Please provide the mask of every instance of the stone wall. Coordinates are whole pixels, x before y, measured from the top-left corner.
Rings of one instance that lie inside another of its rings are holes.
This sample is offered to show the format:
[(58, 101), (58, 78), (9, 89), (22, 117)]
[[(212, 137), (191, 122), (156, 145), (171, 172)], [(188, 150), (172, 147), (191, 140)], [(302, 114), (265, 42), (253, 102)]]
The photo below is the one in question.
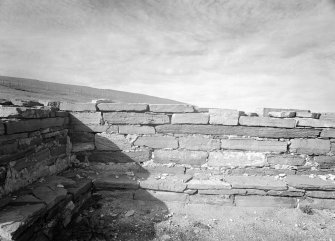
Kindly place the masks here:
[(335, 203), (334, 169), (335, 165), (335, 115), (331, 113), (312, 113), (307, 110), (294, 110), (265, 108), (262, 114), (246, 113), (235, 110), (213, 109), (201, 109), (188, 105), (156, 105), (119, 103), (75, 104), (64, 103), (60, 106), (61, 110), (70, 112), (70, 135), (73, 146), (72, 150), (79, 160), (103, 172), (96, 177), (95, 186), (99, 189), (131, 189), (131, 198), (143, 200), (156, 198), (160, 200), (177, 200), (189, 203), (211, 203), (241, 206), (276, 206), (295, 207), (307, 202), (311, 206), (322, 208), (333, 208)]

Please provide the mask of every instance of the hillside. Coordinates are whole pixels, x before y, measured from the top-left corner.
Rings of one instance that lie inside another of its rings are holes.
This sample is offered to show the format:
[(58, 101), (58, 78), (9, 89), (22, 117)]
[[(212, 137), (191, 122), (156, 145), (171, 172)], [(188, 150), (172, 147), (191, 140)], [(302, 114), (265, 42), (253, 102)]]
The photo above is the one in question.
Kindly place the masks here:
[(0, 76), (0, 98), (5, 99), (14, 99), (12, 98), (30, 100), (59, 100), (75, 102), (89, 102), (94, 99), (109, 99), (116, 102), (139, 103), (154, 103), (163, 104), (182, 103), (176, 101), (142, 94), (106, 89), (100, 89), (83, 86), (53, 83), (32, 79), (19, 78), (4, 76)]

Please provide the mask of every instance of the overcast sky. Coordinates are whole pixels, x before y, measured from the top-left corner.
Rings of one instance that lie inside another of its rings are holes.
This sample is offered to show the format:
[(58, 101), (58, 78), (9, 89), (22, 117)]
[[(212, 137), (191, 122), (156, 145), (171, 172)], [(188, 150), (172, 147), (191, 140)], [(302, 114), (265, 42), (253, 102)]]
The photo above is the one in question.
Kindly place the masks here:
[(335, 1), (325, 0), (221, 0), (54, 0), (0, 0), (0, 75), (33, 78), (48, 81), (82, 85), (141, 93), (178, 100), (204, 107), (215, 107), (230, 108), (251, 111), (261, 107), (283, 107), (311, 109), (315, 111), (335, 111)]

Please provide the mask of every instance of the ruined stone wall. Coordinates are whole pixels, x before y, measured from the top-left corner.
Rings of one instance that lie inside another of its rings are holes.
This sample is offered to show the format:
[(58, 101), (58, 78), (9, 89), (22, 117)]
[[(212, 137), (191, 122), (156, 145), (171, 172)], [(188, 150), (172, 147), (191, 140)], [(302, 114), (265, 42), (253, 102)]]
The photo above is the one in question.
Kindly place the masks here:
[(306, 202), (313, 207), (330, 208), (334, 207), (335, 189), (334, 177), (335, 157), (335, 115), (331, 113), (318, 114), (305, 110), (291, 110), (267, 109), (260, 115), (233, 110), (213, 109), (200, 109), (187, 105), (157, 105), (114, 103), (77, 104), (62, 103), (61, 109), (70, 112), (70, 136), (73, 143), (73, 151), (81, 162), (96, 168), (98, 174), (94, 185), (99, 189), (128, 189), (129, 198), (144, 200), (175, 200), (190, 203), (211, 203), (223, 205), (250, 206), (276, 206), (295, 207), (300, 203)]

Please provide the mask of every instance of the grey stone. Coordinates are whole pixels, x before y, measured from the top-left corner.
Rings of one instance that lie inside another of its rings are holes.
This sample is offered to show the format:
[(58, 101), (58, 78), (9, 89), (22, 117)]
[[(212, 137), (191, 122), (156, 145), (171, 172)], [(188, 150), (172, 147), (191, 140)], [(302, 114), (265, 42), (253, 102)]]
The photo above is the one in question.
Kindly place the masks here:
[(95, 145), (97, 150), (115, 151), (120, 150), (128, 150), (132, 149), (130, 141), (128, 141), (124, 135), (111, 134), (105, 133), (97, 133), (95, 136)]
[(271, 190), (287, 190), (287, 186), (285, 182), (278, 180), (277, 181), (274, 177), (260, 176), (227, 176), (224, 178), (227, 183), (231, 184), (232, 188), (250, 189)]
[(122, 134), (155, 134), (155, 130), (154, 127), (150, 126), (145, 126), (127, 125), (120, 125), (119, 128), (119, 133)]
[(267, 162), (271, 165), (283, 165), (296, 166), (300, 166), (305, 164), (305, 158), (299, 157), (301, 156), (289, 155), (276, 155), (272, 156), (267, 156)]
[(225, 151), (222, 151), (218, 152), (210, 152), (209, 155), (208, 162), (208, 166), (217, 167), (231, 167), (229, 168), (238, 167), (261, 167), (265, 165), (266, 165), (266, 160), (265, 155), (264, 153), (252, 152), (243, 152)]
[(105, 121), (106, 121), (110, 124), (128, 124), (133, 125), (158, 124), (166, 124), (170, 123), (170, 118), (166, 115), (160, 114), (140, 113), (115, 112), (105, 112), (107, 113), (103, 113), (103, 117)]
[(220, 140), (218, 139), (208, 138), (201, 136), (188, 136), (186, 137), (180, 137), (179, 140), (179, 144), (180, 148), (184, 149), (193, 150), (200, 150), (207, 151), (216, 150), (220, 149)]
[(141, 180), (140, 183), (140, 188), (145, 189), (155, 190), (164, 191), (178, 192), (182, 192), (186, 189), (187, 185), (187, 184), (183, 182), (183, 179), (173, 176), (167, 176), (166, 179), (157, 179), (154, 177), (147, 178), (146, 180)]
[(261, 141), (250, 139), (222, 139), (221, 141), (221, 145), (222, 149), (235, 150), (243, 150), (261, 152), (273, 152), (282, 153), (287, 151), (287, 142), (278, 141), (272, 140), (267, 140)]
[(210, 124), (227, 125), (238, 125), (238, 121), (240, 116), (244, 114), (245, 113), (236, 110), (222, 109), (209, 109), (210, 120), (209, 121)]
[(188, 195), (184, 193), (165, 192), (159, 191), (154, 191), (139, 189), (140, 190), (136, 190), (134, 197), (135, 200), (150, 201), (155, 201), (166, 202), (164, 201), (171, 202), (186, 202)]
[(311, 111), (309, 110), (290, 109), (276, 108), (275, 108), (264, 108), (263, 111), (263, 115), (264, 117), (268, 117), (269, 116), (269, 112), (288, 112), (286, 111), (291, 112), (299, 112), (308, 113)]
[(185, 114), (173, 114), (172, 116), (171, 123), (174, 124), (208, 124), (209, 120), (209, 115), (205, 113), (187, 113)]
[(298, 121), (297, 126), (306, 127), (323, 128), (332, 127), (330, 128), (335, 128), (335, 120), (327, 120), (319, 119), (303, 118), (299, 118)]
[(178, 142), (176, 138), (174, 137), (168, 136), (164, 136), (156, 135), (154, 136), (148, 136), (138, 137), (134, 143), (135, 146), (144, 146), (154, 148), (169, 148), (174, 149), (178, 148)]
[(291, 144), (289, 147), (290, 151), (293, 152), (300, 154), (310, 154), (308, 155), (314, 154), (318, 155), (323, 154), (330, 152), (330, 142), (329, 140), (315, 139), (293, 139), (292, 141), (291, 139)]
[(154, 161), (158, 163), (169, 163), (186, 164), (198, 166), (204, 164), (206, 161), (208, 155), (207, 152), (199, 151), (192, 151), (172, 150), (155, 150), (154, 153)]
[(193, 112), (195, 111), (193, 106), (189, 105), (179, 104), (151, 104), (149, 105), (149, 109), (151, 112), (166, 113), (182, 113)]
[(265, 117), (255, 117), (241, 116), (239, 119), (239, 123), (240, 125), (249, 126), (257, 126), (262, 127), (260, 126), (268, 127), (272, 127), (291, 128), (295, 128), (296, 124), (296, 120), (294, 119), (284, 119)]
[(262, 196), (235, 196), (235, 202), (236, 206), (245, 207), (266, 207), (287, 208), (295, 208), (297, 204), (297, 202), (296, 198), (286, 197), (282, 197)]
[(269, 118), (270, 117), (279, 118), (292, 118), (296, 116), (296, 112), (290, 111), (282, 111), (278, 112), (272, 111), (268, 113)]
[(87, 142), (85, 143), (74, 143), (72, 146), (72, 152), (78, 152), (87, 151), (91, 151), (95, 149), (95, 147), (94, 143), (91, 143)]
[(124, 152), (122, 151), (102, 152), (94, 151), (89, 157), (89, 161), (92, 162), (99, 162), (108, 163), (110, 162), (119, 163), (138, 162), (136, 163), (143, 162), (150, 160), (150, 152), (147, 150), (141, 150), (139, 151)]
[(93, 124), (97, 125), (101, 124), (101, 118), (102, 120), (101, 113), (99, 112), (92, 112), (94, 113), (86, 112), (71, 112), (70, 115), (70, 121), (71, 125), (86, 124)]
[(187, 182), (187, 188), (192, 189), (209, 189), (214, 190), (227, 189), (231, 189), (231, 185), (228, 183), (223, 181), (217, 180), (198, 180), (194, 179)]
[(211, 205), (228, 206), (233, 206), (233, 199), (227, 195), (193, 195), (188, 198), (190, 198), (189, 203), (192, 204), (207, 204)]
[(291, 175), (293, 176), (287, 176), (286, 179), (287, 184), (292, 187), (300, 189), (311, 190), (335, 190), (335, 183), (334, 183), (330, 181), (326, 181), (319, 178), (310, 178), (307, 176), (295, 176)]
[(142, 112), (147, 111), (148, 107), (148, 105), (147, 104), (137, 103), (99, 103), (98, 102), (97, 107), (100, 111), (108, 112), (106, 111), (117, 112), (123, 112), (121, 111), (129, 112), (133, 111), (134, 112)]
[(75, 103), (65, 102), (61, 102), (59, 108), (60, 110), (67, 111), (76, 111), (80, 112), (89, 111), (96, 111), (96, 104), (94, 103)]

